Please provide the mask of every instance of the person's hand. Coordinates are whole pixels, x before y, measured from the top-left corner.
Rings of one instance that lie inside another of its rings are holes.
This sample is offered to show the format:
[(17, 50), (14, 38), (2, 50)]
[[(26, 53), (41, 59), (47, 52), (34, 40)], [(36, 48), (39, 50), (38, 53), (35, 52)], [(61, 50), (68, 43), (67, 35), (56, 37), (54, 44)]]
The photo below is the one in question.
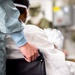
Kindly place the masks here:
[(26, 44), (20, 47), (20, 50), (21, 52), (24, 56), (26, 61), (29, 62), (33, 61), (39, 56), (38, 49), (38, 48), (27, 42)]

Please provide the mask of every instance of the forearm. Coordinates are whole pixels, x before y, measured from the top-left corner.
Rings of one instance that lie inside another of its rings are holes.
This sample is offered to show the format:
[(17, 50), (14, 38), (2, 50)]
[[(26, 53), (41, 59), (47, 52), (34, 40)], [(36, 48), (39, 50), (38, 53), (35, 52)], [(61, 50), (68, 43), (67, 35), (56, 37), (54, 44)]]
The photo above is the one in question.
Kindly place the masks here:
[(17, 45), (19, 47), (24, 46), (22, 45), (26, 44), (27, 41), (22, 31), (20, 32), (12, 33), (11, 35), (13, 39)]

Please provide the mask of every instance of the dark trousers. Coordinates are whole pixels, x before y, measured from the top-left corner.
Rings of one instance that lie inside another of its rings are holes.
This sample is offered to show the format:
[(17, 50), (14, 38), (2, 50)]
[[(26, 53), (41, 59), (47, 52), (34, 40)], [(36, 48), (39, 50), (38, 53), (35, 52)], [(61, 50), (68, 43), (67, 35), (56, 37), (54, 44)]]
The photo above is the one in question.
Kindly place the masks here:
[(25, 61), (25, 59), (11, 59), (13, 60), (7, 59), (6, 64), (6, 75), (45, 75), (45, 70), (41, 69), (45, 67), (43, 65), (45, 64), (42, 64), (43, 61), (36, 60), (32, 62), (30, 62), (30, 63)]

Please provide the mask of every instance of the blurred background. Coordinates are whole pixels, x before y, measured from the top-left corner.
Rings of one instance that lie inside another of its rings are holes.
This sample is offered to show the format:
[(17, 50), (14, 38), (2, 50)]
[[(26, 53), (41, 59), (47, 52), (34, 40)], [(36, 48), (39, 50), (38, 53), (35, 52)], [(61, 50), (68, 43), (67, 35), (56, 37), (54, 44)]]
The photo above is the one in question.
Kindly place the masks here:
[(63, 47), (62, 51), (65, 53), (67, 61), (68, 60), (70, 60), (75, 61), (75, 0), (30, 0), (30, 6), (28, 12), (28, 17), (26, 23), (27, 24), (32, 24), (36, 25), (41, 28), (43, 29), (46, 28), (54, 28), (59, 29), (62, 33), (64, 37)]

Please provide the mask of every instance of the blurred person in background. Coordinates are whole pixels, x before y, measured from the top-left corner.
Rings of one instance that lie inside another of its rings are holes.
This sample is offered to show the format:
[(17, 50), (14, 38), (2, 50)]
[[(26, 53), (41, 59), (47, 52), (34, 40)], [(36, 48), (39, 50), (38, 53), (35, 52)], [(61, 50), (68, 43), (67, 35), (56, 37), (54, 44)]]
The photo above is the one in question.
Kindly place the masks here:
[(45, 18), (45, 11), (41, 9), (41, 4), (40, 3), (36, 1), (36, 2), (31, 3), (29, 9), (29, 16), (27, 21), (26, 24), (30, 24), (35, 25), (43, 29), (45, 28), (49, 28), (52, 27), (52, 23)]

